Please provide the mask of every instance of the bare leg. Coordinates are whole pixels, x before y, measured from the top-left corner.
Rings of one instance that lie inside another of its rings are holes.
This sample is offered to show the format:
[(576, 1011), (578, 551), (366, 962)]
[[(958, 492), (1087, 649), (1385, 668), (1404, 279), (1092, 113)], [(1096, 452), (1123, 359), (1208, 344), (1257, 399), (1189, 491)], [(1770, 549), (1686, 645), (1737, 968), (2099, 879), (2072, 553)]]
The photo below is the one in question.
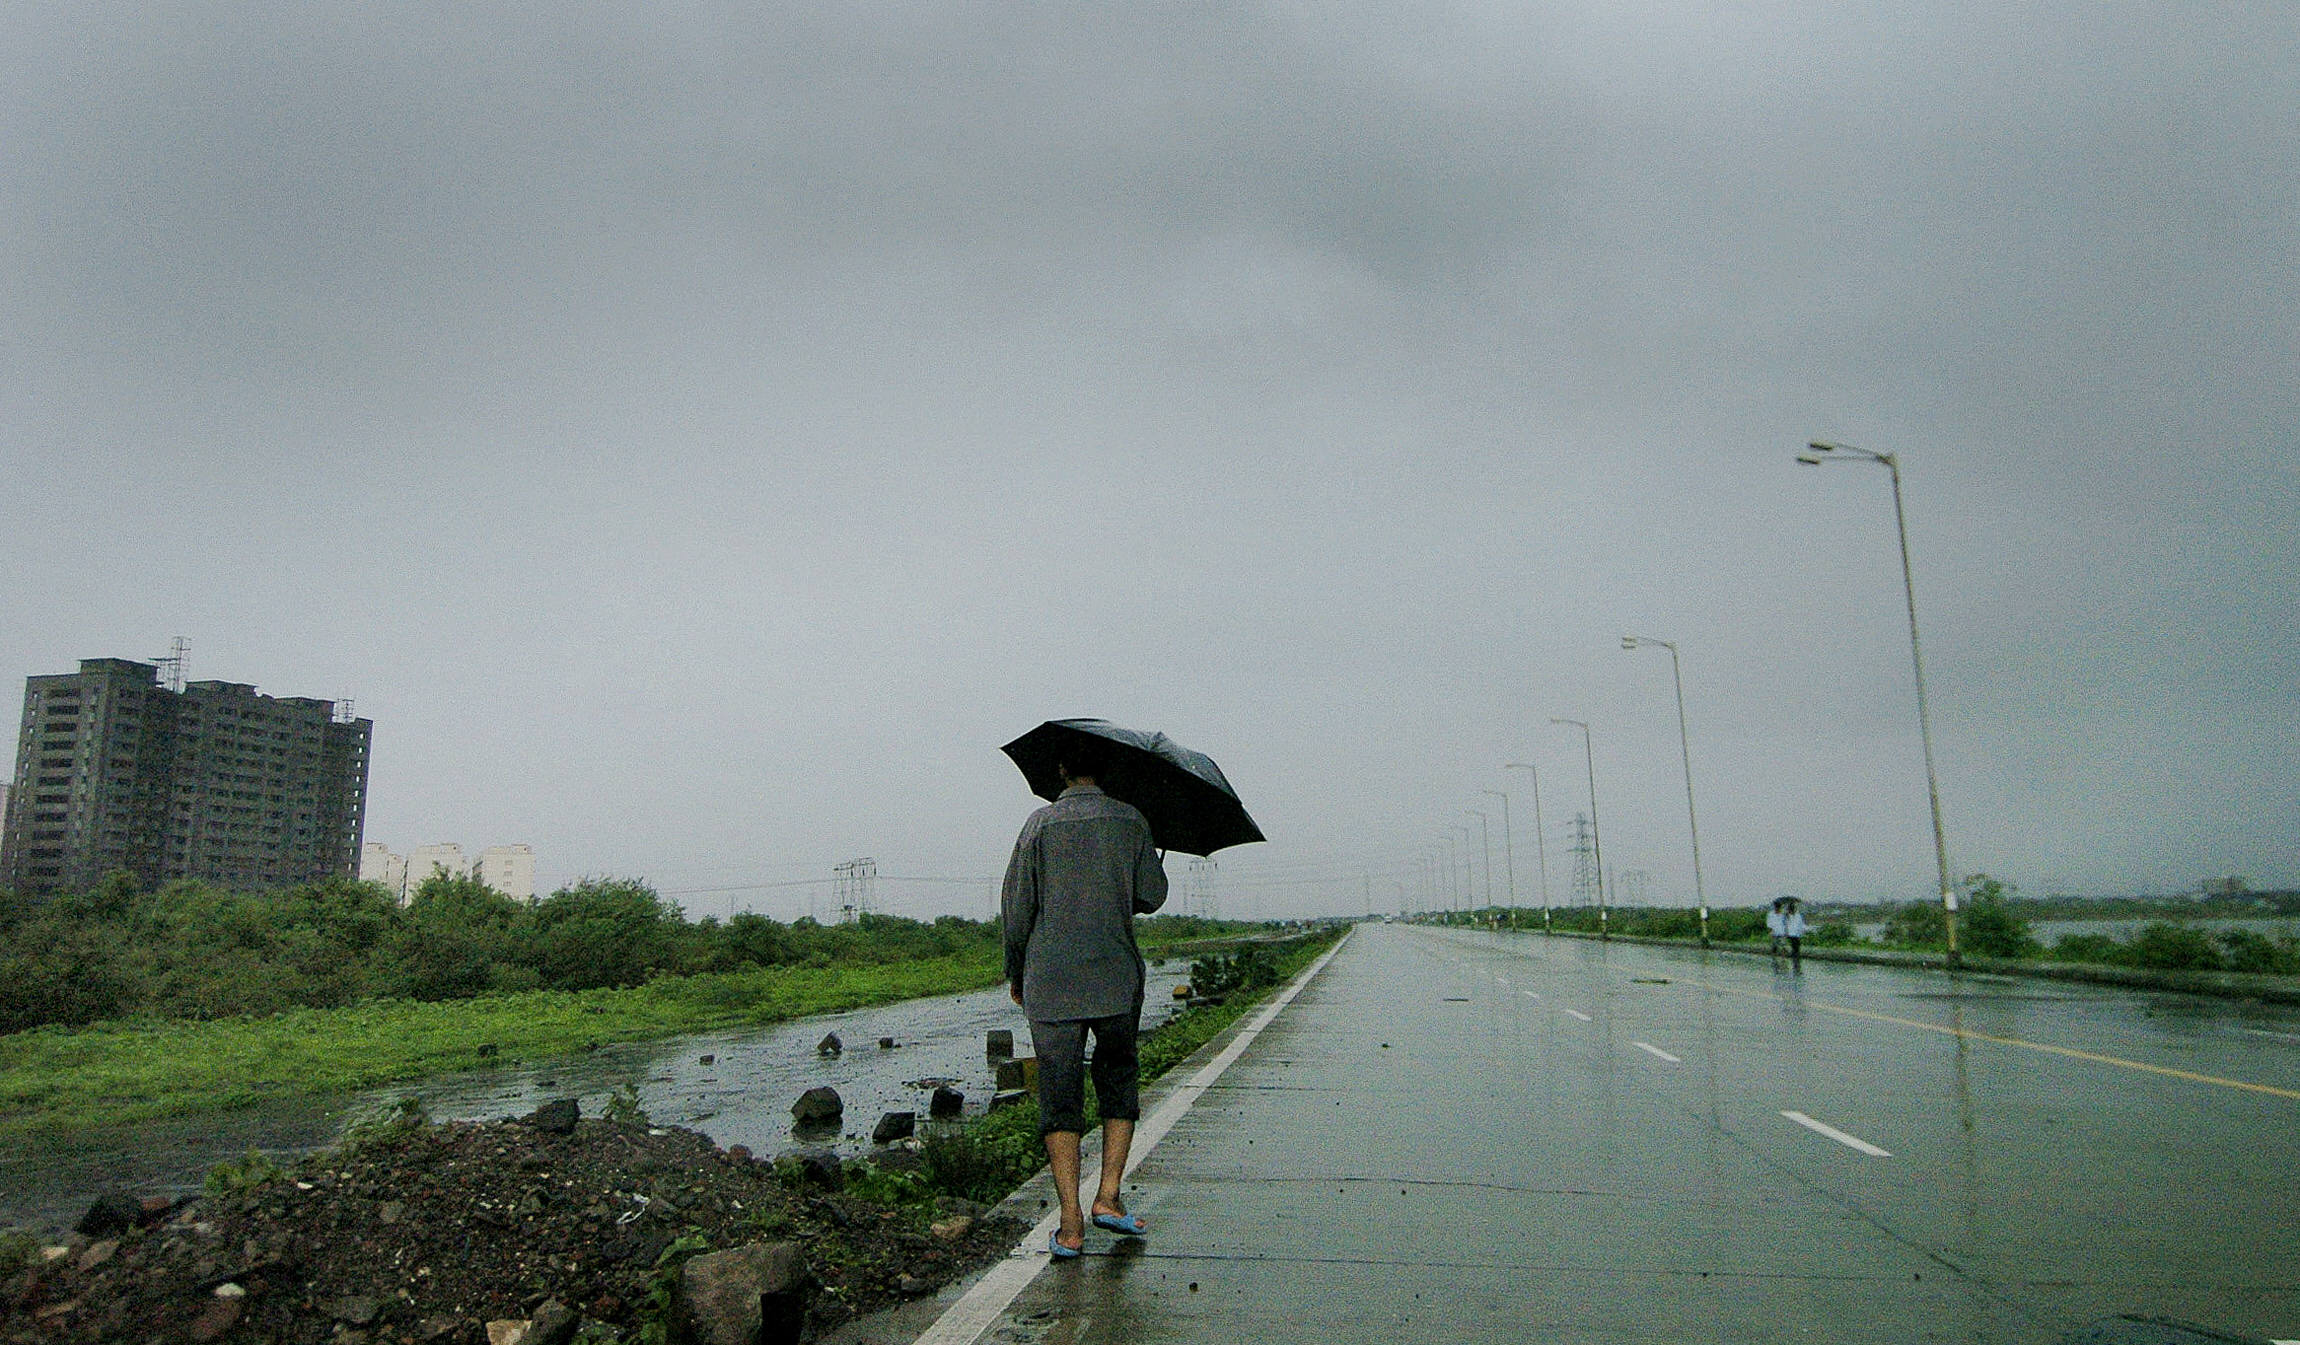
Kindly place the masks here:
[(1110, 1118), (1103, 1121), (1104, 1133), (1098, 1193), (1093, 1204), (1094, 1213), (1126, 1214), (1121, 1188), (1135, 1126), (1132, 1120)]
[(1077, 1132), (1053, 1131), (1045, 1135), (1044, 1140), (1060, 1204), (1060, 1227), (1056, 1237), (1066, 1247), (1083, 1247), (1085, 1218), (1080, 1201), (1081, 1173), (1080, 1147), (1082, 1137)]

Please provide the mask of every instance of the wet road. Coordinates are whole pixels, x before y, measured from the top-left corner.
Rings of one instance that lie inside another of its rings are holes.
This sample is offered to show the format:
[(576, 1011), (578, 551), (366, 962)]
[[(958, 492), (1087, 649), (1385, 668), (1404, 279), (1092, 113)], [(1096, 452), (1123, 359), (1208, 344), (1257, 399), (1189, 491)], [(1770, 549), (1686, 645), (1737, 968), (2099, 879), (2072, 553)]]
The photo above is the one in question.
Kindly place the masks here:
[(1046, 1268), (983, 1338), (1010, 1341), (2049, 1341), (2118, 1311), (2164, 1314), (2262, 1338), (2300, 1338), (2300, 1012), (2165, 995), (1810, 961), (1798, 977), (1752, 957), (1376, 924), (1363, 927), (1141, 1163), (1132, 1200), (1155, 1228), (1141, 1245), (1093, 1234), (1086, 1262)]

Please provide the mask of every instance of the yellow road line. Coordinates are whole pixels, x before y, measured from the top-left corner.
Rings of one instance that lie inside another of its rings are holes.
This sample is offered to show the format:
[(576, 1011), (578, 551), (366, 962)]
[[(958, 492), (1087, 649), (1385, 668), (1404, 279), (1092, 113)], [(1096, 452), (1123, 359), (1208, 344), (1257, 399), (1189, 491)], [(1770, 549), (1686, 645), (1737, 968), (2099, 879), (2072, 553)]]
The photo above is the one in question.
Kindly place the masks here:
[[(1967, 1039), (1994, 1043), (2145, 1072), (2186, 1081), (2247, 1091), (2300, 1101), (2300, 1091), (2151, 1064), (2068, 1047), (1979, 1032), (1967, 1029), (1907, 1019), (1882, 1013), (1807, 1000), (1804, 1007)], [(1759, 998), (1779, 998), (1770, 994), (1727, 987), (1701, 981), (1686, 983), (1721, 993)]]

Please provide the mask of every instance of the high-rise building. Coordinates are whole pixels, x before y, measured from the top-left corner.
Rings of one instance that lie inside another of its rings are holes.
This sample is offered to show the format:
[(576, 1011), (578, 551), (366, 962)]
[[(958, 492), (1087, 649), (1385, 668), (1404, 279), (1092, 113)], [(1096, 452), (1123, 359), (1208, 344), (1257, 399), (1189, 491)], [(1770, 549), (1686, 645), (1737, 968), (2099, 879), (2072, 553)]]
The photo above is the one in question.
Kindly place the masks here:
[(517, 900), (532, 901), (535, 895), (535, 854), (528, 844), (488, 846), (481, 854), (475, 868), (474, 876), (496, 892)]
[(408, 858), (405, 888), (410, 895), (424, 882), (432, 877), (465, 878), (471, 876), (471, 866), (460, 844), (453, 842), (436, 842), (415, 847)]
[(87, 889), (109, 872), (125, 870), (148, 884), (187, 878), (240, 887), (277, 886), (355, 874), (360, 860), (372, 722), (340, 714), (331, 700), (261, 696), (251, 684), (194, 681), (177, 690), (161, 684), (155, 663), (89, 658), (77, 673), (28, 677), (11, 804), (0, 845), (0, 884), (24, 895)]

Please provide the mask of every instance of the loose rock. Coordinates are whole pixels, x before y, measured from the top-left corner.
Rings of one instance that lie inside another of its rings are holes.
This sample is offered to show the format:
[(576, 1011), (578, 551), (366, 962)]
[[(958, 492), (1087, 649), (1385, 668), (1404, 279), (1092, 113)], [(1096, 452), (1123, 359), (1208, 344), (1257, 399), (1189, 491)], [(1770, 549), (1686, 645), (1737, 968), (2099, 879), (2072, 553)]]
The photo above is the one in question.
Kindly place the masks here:
[(964, 1094), (947, 1086), (937, 1086), (930, 1097), (929, 1116), (933, 1119), (953, 1119), (963, 1114)]
[(872, 1142), (877, 1145), (885, 1145), (894, 1141), (910, 1137), (916, 1129), (916, 1113), (911, 1111), (890, 1111), (883, 1114), (872, 1132)]
[(522, 1332), (515, 1337), (515, 1345), (566, 1345), (574, 1336), (581, 1323), (580, 1314), (554, 1298), (541, 1304)]
[(836, 1125), (843, 1116), (843, 1102), (835, 1089), (826, 1085), (808, 1089), (793, 1105), (792, 1112), (796, 1125), (803, 1127)]
[(843, 1050), (843, 1043), (837, 1033), (833, 1032), (822, 1038), (817, 1047), (818, 1054), (824, 1057), (832, 1057), (841, 1054)]
[(109, 1193), (97, 1198), (74, 1227), (74, 1231), (92, 1239), (110, 1237), (132, 1228), (144, 1212), (142, 1200), (124, 1194)]
[(525, 1123), (546, 1133), (560, 1135), (571, 1134), (581, 1116), (577, 1099), (563, 1098), (546, 1103), (524, 1119)]
[(696, 1256), (683, 1265), (674, 1299), (674, 1314), (699, 1345), (796, 1345), (804, 1328), (806, 1305), (806, 1272), (798, 1248), (790, 1243), (760, 1243), (729, 1251)]
[(1014, 1033), (1008, 1029), (994, 1029), (988, 1031), (986, 1039), (986, 1055), (992, 1059), (1008, 1058), (1014, 1055)]

